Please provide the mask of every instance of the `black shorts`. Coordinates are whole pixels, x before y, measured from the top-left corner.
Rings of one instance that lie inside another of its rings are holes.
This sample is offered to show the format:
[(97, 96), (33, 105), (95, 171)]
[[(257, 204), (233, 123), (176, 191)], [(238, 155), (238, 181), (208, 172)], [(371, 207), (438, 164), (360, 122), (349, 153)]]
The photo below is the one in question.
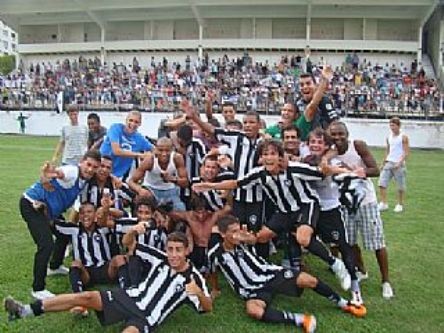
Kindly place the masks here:
[(108, 275), (109, 263), (108, 261), (105, 265), (98, 267), (86, 267), (86, 269), (90, 277), (88, 284), (89, 285), (101, 284), (114, 283), (116, 279), (112, 280), (111, 280)]
[(237, 217), (241, 225), (247, 225), (248, 231), (258, 232), (261, 228), (263, 224), (263, 202), (252, 203), (248, 203), (244, 202), (234, 201), (233, 204), (233, 215)]
[(97, 311), (96, 313), (101, 325), (105, 326), (114, 324), (120, 322), (125, 322), (125, 327), (134, 326), (138, 328), (140, 332), (150, 331), (149, 329), (145, 314), (139, 309), (137, 307), (135, 303), (126, 293), (123, 289), (117, 288), (111, 290), (101, 291), (100, 292), (102, 303), (102, 311)]
[(199, 246), (194, 246), (192, 252), (189, 256), (190, 261), (192, 262), (197, 269), (201, 272), (207, 268), (208, 267), (207, 262), (207, 258), (208, 248)]
[(298, 287), (296, 284), (296, 280), (300, 272), (295, 272), (286, 268), (281, 271), (277, 272), (275, 277), (261, 289), (249, 295), (246, 300), (259, 299), (263, 301), (268, 304), (272, 301), (273, 295), (277, 293), (295, 297), (299, 297), (303, 292), (303, 288)]
[(343, 216), (340, 207), (331, 210), (325, 211), (320, 211), (316, 232), (325, 243), (332, 243), (347, 242), (345, 227)]
[(300, 208), (297, 212), (293, 212), (287, 213), (278, 212), (273, 215), (270, 220), (266, 222), (266, 226), (270, 229), (276, 234), (292, 232), (295, 232), (297, 228), (301, 225), (308, 225), (315, 229), (319, 215), (319, 205), (315, 202), (308, 204), (302, 204)]

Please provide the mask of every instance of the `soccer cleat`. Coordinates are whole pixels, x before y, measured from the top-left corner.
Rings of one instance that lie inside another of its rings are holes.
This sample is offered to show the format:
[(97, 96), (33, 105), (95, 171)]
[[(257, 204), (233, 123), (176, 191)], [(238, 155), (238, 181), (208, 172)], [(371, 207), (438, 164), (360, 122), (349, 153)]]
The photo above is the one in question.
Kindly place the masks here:
[(389, 282), (384, 282), (382, 285), (382, 294), (383, 298), (387, 300), (392, 298), (394, 297), (394, 293), (392, 288)]
[(364, 304), (360, 291), (352, 291), (352, 298), (350, 302), (355, 305), (360, 306)]
[(4, 299), (4, 306), (5, 310), (8, 314), (8, 320), (10, 321), (23, 318), (22, 317), (23, 309), (24, 308), (23, 304), (15, 300), (10, 296), (9, 296)]
[(346, 306), (343, 307), (342, 310), (355, 316), (356, 317), (360, 318), (365, 316), (367, 312), (366, 307), (363, 305), (355, 305), (353, 304), (349, 301)]
[(66, 267), (62, 265), (55, 269), (48, 268), (47, 270), (47, 274), (48, 276), (59, 275), (68, 275), (69, 273), (69, 269)]
[(316, 324), (316, 319), (314, 315), (312, 315), (304, 314), (303, 322), (302, 324), (302, 328), (304, 333), (311, 333), (315, 332), (317, 323)]
[(394, 212), (397, 213), (403, 212), (403, 206), (399, 204), (397, 204), (394, 209)]
[(45, 289), (46, 290), (36, 291), (32, 291), (31, 293), (32, 297), (38, 300), (44, 300), (50, 298), (55, 297), (55, 294), (54, 294), (49, 291)]
[(344, 290), (349, 290), (351, 286), (351, 279), (350, 275), (345, 266), (345, 265), (342, 260), (338, 259), (336, 259), (334, 264), (331, 267), (331, 268), (339, 280), (340, 280), (341, 286)]
[(384, 211), (388, 209), (389, 207), (387, 203), (381, 202), (378, 205), (379, 212), (380, 211)]
[(75, 306), (77, 307), (73, 307), (70, 311), (70, 313), (75, 315), (83, 317), (87, 317), (89, 314), (88, 309), (82, 306)]

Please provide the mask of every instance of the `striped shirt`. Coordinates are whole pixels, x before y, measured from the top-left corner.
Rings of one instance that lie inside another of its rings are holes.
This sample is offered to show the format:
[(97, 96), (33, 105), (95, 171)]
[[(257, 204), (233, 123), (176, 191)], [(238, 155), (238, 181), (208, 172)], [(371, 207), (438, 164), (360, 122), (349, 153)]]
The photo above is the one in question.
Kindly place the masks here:
[(268, 196), (279, 209), (282, 213), (294, 212), (298, 211), (303, 203), (319, 202), (316, 191), (313, 190), (308, 181), (323, 180), (323, 174), (319, 172), (317, 167), (312, 167), (305, 163), (293, 162), (289, 162), (287, 169), (277, 175), (272, 175), (266, 171), (264, 166), (257, 167), (251, 170), (250, 173), (238, 180), (239, 186), (246, 188), (260, 185)]
[[(253, 140), (249, 139), (244, 133), (236, 131), (230, 131), (218, 128), (215, 128), (215, 136), (219, 142), (224, 142), (230, 147), (229, 151), (234, 164), (234, 173), (236, 178), (238, 179), (245, 176), (253, 168), (258, 165), (259, 156), (257, 150), (258, 146), (262, 139), (258, 138)], [(262, 190), (260, 186), (252, 186), (247, 189), (240, 188), (236, 190), (234, 199), (241, 202), (254, 203), (262, 201)]]
[(107, 237), (110, 231), (107, 227), (97, 227), (90, 233), (86, 231), (81, 223), (78, 224), (68, 223), (58, 220), (54, 222), (56, 230), (62, 234), (71, 236), (73, 256), (73, 260), (78, 260), (86, 267), (100, 267), (106, 264), (111, 258), (110, 248)]
[(224, 275), (230, 285), (237, 294), (244, 299), (253, 298), (256, 292), (265, 287), (267, 283), (274, 279), (277, 272), (280, 272), (284, 268), (269, 263), (261, 257), (249, 250), (247, 246), (242, 244), (237, 246), (231, 251), (226, 251), (223, 247), (222, 243), (218, 241), (208, 252), (210, 271), (214, 272), (218, 267)]
[[(211, 211), (215, 212), (223, 208), (227, 202), (226, 198), (221, 197), (219, 191), (215, 190), (209, 190), (201, 193), (206, 202), (206, 208)], [(230, 179), (234, 179), (234, 172), (227, 170), (218, 174), (215, 181), (217, 182)], [(201, 177), (194, 177), (191, 182), (191, 184), (201, 183), (203, 181)]]
[[(137, 235), (137, 243), (145, 246), (149, 246), (164, 251), (166, 247), (167, 237), (167, 233), (166, 229), (162, 227), (158, 227), (153, 219), (148, 220), (148, 226), (145, 233)], [(117, 241), (117, 243), (121, 249), (122, 247), (122, 241), (123, 235), (129, 232), (131, 228), (139, 222), (137, 218), (121, 218), (115, 220), (115, 230)]]
[(195, 295), (188, 295), (185, 290), (187, 284), (193, 279), (202, 290), (206, 297), (210, 297), (204, 279), (195, 267), (191, 264), (187, 270), (183, 272), (177, 272), (170, 267), (165, 253), (154, 248), (145, 246), (138, 244), (136, 248), (135, 254), (148, 264), (149, 271), (145, 279), (137, 286), (125, 290), (128, 295), (134, 300), (136, 305), (145, 315), (150, 332), (159, 325), (174, 311), (182, 304), (187, 304), (193, 307), (197, 312), (202, 310), (198, 297)]
[[(201, 166), (204, 158), (206, 154), (206, 148), (204, 144), (200, 139), (196, 138), (192, 138), (191, 142), (186, 149), (186, 156), (184, 156), (185, 161), (185, 165), (187, 173), (188, 179), (190, 181), (195, 177), (199, 176)], [(189, 187), (181, 190), (184, 196), (188, 198), (191, 194), (191, 191)]]

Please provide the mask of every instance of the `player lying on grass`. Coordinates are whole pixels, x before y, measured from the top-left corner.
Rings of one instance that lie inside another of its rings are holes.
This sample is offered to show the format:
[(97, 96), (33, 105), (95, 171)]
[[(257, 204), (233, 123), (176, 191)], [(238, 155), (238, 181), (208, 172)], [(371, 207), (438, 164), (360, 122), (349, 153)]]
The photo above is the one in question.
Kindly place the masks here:
[(38, 316), (44, 313), (66, 311), (78, 306), (95, 310), (102, 325), (108, 325), (124, 321), (123, 333), (151, 332), (157, 327), (174, 311), (182, 304), (189, 304), (196, 310), (200, 312), (207, 312), (212, 310), (212, 301), (202, 276), (186, 259), (188, 243), (187, 237), (183, 233), (175, 232), (168, 236), (166, 253), (150, 247), (138, 245), (136, 249), (136, 254), (142, 257), (150, 268), (149, 274), (137, 287), (124, 289), (117, 288), (103, 291), (92, 291), (70, 294), (63, 294), (41, 301), (36, 301), (30, 304), (24, 305), (10, 297), (4, 299), (4, 305), (10, 320), (33, 316)]

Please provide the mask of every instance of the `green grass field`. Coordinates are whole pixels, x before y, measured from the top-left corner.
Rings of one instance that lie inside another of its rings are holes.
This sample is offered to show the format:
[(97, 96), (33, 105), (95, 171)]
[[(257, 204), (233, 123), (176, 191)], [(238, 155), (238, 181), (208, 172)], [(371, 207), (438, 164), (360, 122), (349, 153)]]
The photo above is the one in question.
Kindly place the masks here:
[[(440, 151), (429, 151), (413, 150), (408, 162), (408, 194), (404, 213), (396, 214), (390, 211), (384, 213), (385, 231), (389, 254), (391, 280), (397, 296), (391, 301), (382, 300), (380, 288), (380, 276), (373, 253), (365, 253), (365, 259), (371, 276), (362, 285), (363, 296), (369, 313), (365, 319), (357, 319), (341, 312), (327, 301), (307, 290), (301, 298), (296, 299), (283, 296), (277, 297), (273, 303), (279, 308), (316, 314), (318, 321), (318, 332), (444, 332), (444, 259), (444, 190), (444, 183), (440, 172), (444, 171), (444, 153)], [(32, 277), (32, 264), (35, 247), (18, 210), (18, 201), (22, 192), (37, 179), (40, 165), (45, 160), (50, 158), (56, 143), (56, 138), (9, 136), (0, 136), (0, 298), (10, 295), (29, 303)], [(165, 321), (158, 332), (225, 332), (296, 332), (295, 327), (258, 323), (246, 317), (242, 301), (236, 298), (222, 278), (222, 296), (216, 300), (213, 313), (200, 315), (187, 308), (182, 308)], [(120, 332), (122, 326), (118, 325), (103, 329), (93, 314), (86, 319), (78, 319), (69, 314), (54, 314), (9, 323), (3, 309), (0, 313), (0, 332)], [(339, 292), (340, 286), (332, 274), (316, 259), (310, 256), (308, 262), (311, 272), (327, 282)], [(70, 286), (67, 277), (48, 277), (47, 288), (56, 293), (70, 292)], [(395, 205), (392, 185), (389, 192), (391, 208)], [(375, 155), (380, 162), (382, 150), (374, 150)]]

